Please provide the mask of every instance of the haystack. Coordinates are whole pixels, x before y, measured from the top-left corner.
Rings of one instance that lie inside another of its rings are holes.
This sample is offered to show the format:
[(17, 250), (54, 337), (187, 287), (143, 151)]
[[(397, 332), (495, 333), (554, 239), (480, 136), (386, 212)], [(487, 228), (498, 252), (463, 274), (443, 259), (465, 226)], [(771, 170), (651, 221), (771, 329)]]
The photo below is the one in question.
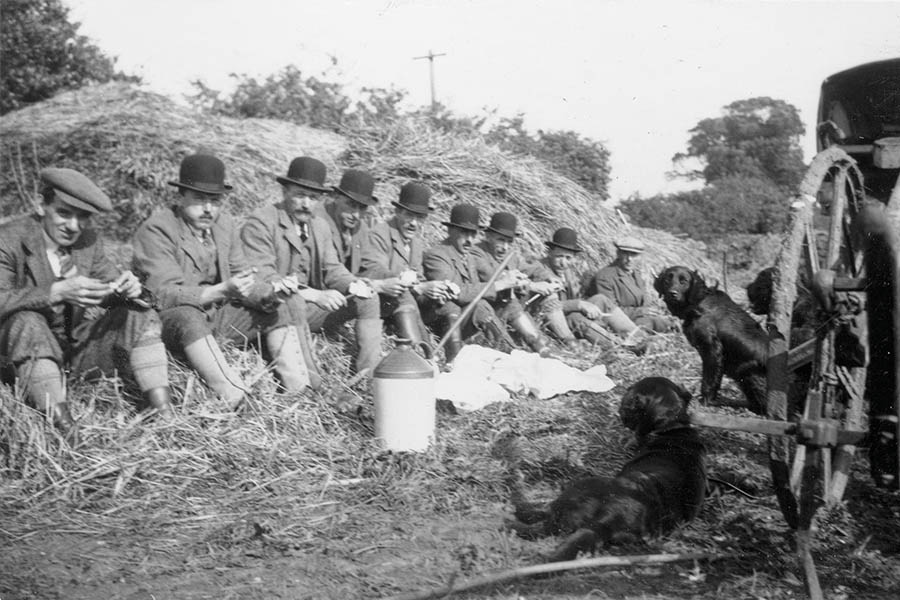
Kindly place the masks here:
[(281, 195), (274, 175), (283, 173), (293, 156), (315, 155), (328, 165), (331, 183), (336, 183), (343, 168), (356, 167), (373, 172), (379, 183), (375, 193), (383, 200), (376, 213), (388, 215), (401, 185), (409, 179), (422, 179), (435, 190), (435, 213), (426, 227), (427, 242), (437, 242), (444, 234), (441, 224), (453, 203), (466, 202), (480, 206), (485, 222), (493, 211), (508, 210), (520, 216), (523, 250), (538, 255), (544, 252), (543, 244), (560, 225), (578, 229), (587, 261), (595, 268), (606, 263), (614, 253), (612, 241), (626, 232), (644, 240), (647, 246), (646, 261), (651, 272), (676, 263), (709, 270), (701, 245), (663, 232), (628, 227), (596, 197), (536, 159), (517, 157), (486, 144), (482, 139), (456, 136), (432, 128), (426, 120), (406, 119), (374, 128), (347, 131), (342, 135), (280, 121), (263, 119), (233, 119), (206, 114), (127, 84), (113, 83), (65, 93), (0, 118), (3, 167), (0, 171), (0, 211), (6, 215), (25, 211), (36, 196), (35, 176), (41, 166), (55, 165), (79, 169), (94, 179), (113, 198), (117, 213), (102, 224), (124, 242), (151, 210), (170, 201), (173, 189), (166, 182), (176, 178), (181, 157), (200, 150), (210, 151), (226, 161), (229, 182), (234, 185), (230, 209), (238, 216)]

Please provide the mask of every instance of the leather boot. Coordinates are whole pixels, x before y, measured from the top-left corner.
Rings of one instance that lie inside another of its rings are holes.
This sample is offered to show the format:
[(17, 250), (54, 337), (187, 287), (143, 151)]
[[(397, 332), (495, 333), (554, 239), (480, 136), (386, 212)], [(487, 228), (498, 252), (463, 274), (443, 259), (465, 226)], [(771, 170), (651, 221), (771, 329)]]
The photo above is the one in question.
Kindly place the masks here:
[(507, 332), (504, 325), (495, 317), (491, 317), (481, 324), (480, 329), (484, 335), (490, 347), (501, 352), (509, 353), (515, 348), (515, 344)]
[(171, 402), (169, 387), (158, 387), (143, 391), (142, 393), (145, 409), (155, 409), (161, 421), (170, 421), (175, 418), (175, 414)]
[(570, 346), (571, 342), (575, 340), (575, 336), (567, 323), (565, 315), (561, 309), (547, 311), (544, 315), (547, 327), (553, 335), (565, 345)]
[(413, 347), (421, 351), (425, 357), (430, 359), (433, 353), (431, 347), (423, 338), (423, 331), (417, 311), (413, 310), (398, 310), (393, 313), (394, 323), (397, 335), (402, 338), (410, 340)]
[(381, 319), (375, 318), (364, 318), (357, 319), (355, 328), (358, 348), (358, 354), (356, 364), (357, 373), (362, 372), (365, 368), (370, 370), (369, 378), (371, 376), (381, 359), (381, 346), (383, 334), (383, 323)]
[(69, 446), (74, 448), (80, 445), (80, 432), (78, 424), (72, 416), (67, 402), (61, 402), (52, 406), (49, 411), (54, 425), (59, 431)]
[[(445, 364), (451, 364), (461, 350), (463, 346), (463, 342), (460, 327), (455, 327), (449, 335), (444, 345)], [(459, 315), (451, 315), (446, 318), (447, 326), (449, 332), (459, 318)]]
[(605, 330), (602, 325), (585, 318), (579, 332), (580, 336), (587, 341), (593, 346), (605, 350), (611, 348), (617, 345), (619, 341), (617, 336)]
[(284, 326), (268, 332), (265, 339), (268, 350), (273, 360), (275, 372), (283, 389), (288, 392), (301, 392), (310, 384), (309, 372), (306, 364), (299, 334), (295, 326)]
[(516, 332), (520, 335), (528, 346), (542, 357), (547, 357), (550, 353), (550, 348), (545, 339), (544, 339), (536, 325), (529, 315), (523, 312), (511, 321), (511, 325)]
[(232, 409), (236, 409), (241, 403), (245, 395), (246, 386), (240, 376), (227, 362), (216, 340), (210, 334), (185, 346), (184, 350), (190, 364), (194, 368), (210, 389), (226, 402)]
[(312, 336), (308, 323), (304, 321), (301, 325), (296, 325), (300, 338), (301, 346), (305, 364), (309, 373), (309, 386), (311, 390), (319, 390), (322, 386), (322, 378), (319, 372), (318, 362), (315, 354)]

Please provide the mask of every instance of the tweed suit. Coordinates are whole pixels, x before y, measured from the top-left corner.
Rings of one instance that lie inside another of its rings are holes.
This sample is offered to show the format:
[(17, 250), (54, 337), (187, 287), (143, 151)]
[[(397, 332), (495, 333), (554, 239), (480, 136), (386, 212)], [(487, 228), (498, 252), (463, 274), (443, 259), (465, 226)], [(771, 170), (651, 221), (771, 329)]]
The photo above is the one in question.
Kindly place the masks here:
[[(49, 359), (83, 376), (120, 371), (129, 372), (129, 357), (134, 348), (160, 343), (160, 321), (155, 311), (136, 307), (127, 303), (88, 308), (65, 304), (66, 308), (51, 304), (50, 288), (58, 279), (54, 274), (46, 253), (47, 248), (40, 219), (35, 216), (24, 216), (0, 226), (0, 362), (6, 371), (34, 359)], [(71, 247), (71, 257), (79, 274), (107, 282), (114, 281), (121, 272), (108, 257), (101, 238), (91, 229), (86, 229)]]
[[(553, 272), (539, 262), (525, 259), (517, 251), (513, 254), (503, 271), (520, 271), (530, 279), (536, 281), (551, 281), (554, 277)], [(495, 298), (491, 303), (500, 319), (508, 323), (520, 316), (524, 311), (523, 305), (513, 289), (498, 291)], [(487, 281), (497, 269), (502, 261), (494, 258), (488, 241), (484, 240), (477, 244), (474, 252), (480, 281)]]
[[(556, 275), (563, 282), (563, 288), (555, 295), (548, 296), (541, 304), (541, 311), (546, 314), (556, 310), (561, 310), (571, 331), (579, 338), (585, 338), (587, 333), (591, 326), (591, 320), (581, 312), (580, 303), (585, 300), (595, 305), (604, 313), (611, 313), (616, 307), (615, 302), (607, 295), (600, 293), (595, 293), (586, 297), (586, 290), (578, 273), (571, 269), (567, 269), (563, 273)], [(549, 260), (546, 256), (540, 262), (542, 266), (552, 271)], [(604, 323), (603, 318), (599, 322)]]
[(667, 331), (671, 329), (671, 323), (667, 318), (660, 315), (651, 307), (646, 294), (647, 288), (643, 279), (637, 270), (627, 271), (619, 267), (615, 262), (597, 272), (590, 280), (587, 286), (587, 293), (591, 295), (601, 293), (612, 299), (636, 324), (657, 331)]
[[(361, 272), (363, 276), (375, 280), (397, 277), (403, 272), (409, 270), (415, 272), (420, 280), (424, 279), (423, 260), (424, 249), (421, 238), (415, 236), (407, 243), (397, 226), (396, 220), (392, 217), (389, 221), (376, 223), (368, 231), (367, 251), (362, 255)], [(382, 316), (386, 316), (401, 307), (410, 311), (419, 312), (417, 299), (412, 292), (407, 291), (396, 297), (382, 296), (381, 301)]]
[[(205, 287), (224, 281), (254, 265), (245, 257), (239, 237), (239, 230), (233, 218), (224, 212), (219, 215), (211, 229), (212, 249), (205, 247), (180, 215), (180, 209), (176, 206), (155, 213), (141, 225), (134, 237), (134, 271), (158, 297), (160, 314), (163, 325), (163, 338), (170, 350), (179, 351), (187, 345), (208, 335), (237, 342), (253, 341), (258, 335), (283, 327), (302, 324), (305, 318), (303, 305), (293, 300), (278, 304), (273, 298), (271, 286), (258, 277), (247, 299), (240, 301), (220, 301), (207, 306), (202, 305), (201, 296)], [(215, 274), (211, 276), (204, 267), (205, 255), (214, 252)]]

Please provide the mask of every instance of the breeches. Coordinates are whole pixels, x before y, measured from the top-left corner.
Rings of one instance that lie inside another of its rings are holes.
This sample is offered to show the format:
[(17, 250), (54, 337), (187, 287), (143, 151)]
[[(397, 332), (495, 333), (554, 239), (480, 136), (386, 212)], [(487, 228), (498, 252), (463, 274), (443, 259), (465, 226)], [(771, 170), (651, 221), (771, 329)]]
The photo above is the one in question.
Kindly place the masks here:
[(344, 306), (335, 311), (329, 311), (314, 304), (298, 298), (305, 306), (306, 316), (311, 331), (315, 333), (323, 330), (328, 331), (336, 329), (348, 321), (354, 319), (380, 319), (380, 304), (377, 295), (371, 298), (364, 298), (351, 297)]
[(129, 357), (133, 349), (142, 346), (159, 343), (161, 331), (160, 319), (155, 311), (136, 309), (124, 306), (107, 309), (99, 318), (83, 320), (75, 326), (72, 332), (73, 343), (66, 341), (64, 331), (60, 328), (51, 328), (46, 315), (35, 311), (19, 311), (10, 315), (0, 327), (0, 359), (4, 367), (17, 366), (27, 361), (41, 358), (53, 360), (62, 366), (68, 366), (71, 373), (86, 377), (129, 371)]
[(305, 318), (305, 307), (302, 299), (291, 297), (278, 306), (275, 312), (264, 312), (243, 306), (229, 303), (203, 311), (197, 306), (184, 305), (162, 310), (159, 315), (162, 323), (163, 340), (170, 351), (180, 353), (184, 347), (211, 334), (216, 338), (242, 344), (255, 342), (257, 338), (273, 330), (283, 327), (302, 324)]
[[(446, 302), (441, 305), (426, 299), (420, 306), (423, 320), (426, 325), (441, 332), (445, 331), (448, 324), (448, 319), (458, 317), (464, 310), (463, 306), (452, 302)], [(461, 326), (462, 337), (467, 338), (483, 327), (485, 323), (497, 318), (493, 308), (488, 302), (482, 299), (478, 301), (477, 305), (470, 315)]]

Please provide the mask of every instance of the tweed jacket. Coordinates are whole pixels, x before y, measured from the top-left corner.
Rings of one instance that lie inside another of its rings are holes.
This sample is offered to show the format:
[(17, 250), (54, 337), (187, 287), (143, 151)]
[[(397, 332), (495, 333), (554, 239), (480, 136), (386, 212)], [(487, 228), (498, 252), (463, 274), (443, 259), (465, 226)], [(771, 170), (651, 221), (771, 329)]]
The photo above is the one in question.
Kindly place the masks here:
[(580, 311), (580, 301), (585, 297), (583, 293), (583, 288), (580, 275), (572, 269), (567, 269), (561, 274), (556, 274), (552, 268), (548, 257), (544, 257), (539, 261), (541, 265), (552, 273), (554, 277), (562, 280), (563, 288), (557, 294), (558, 297), (562, 304), (562, 308), (564, 313), (576, 312)]
[[(241, 232), (241, 239), (247, 259), (258, 268), (263, 280), (270, 281), (293, 274), (299, 274), (300, 258), (304, 244), (298, 235), (293, 221), (285, 210), (279, 204), (262, 206), (254, 211), (248, 218)], [(312, 243), (309, 270), (306, 280), (300, 282), (318, 290), (331, 289), (346, 293), (350, 284), (357, 278), (341, 262), (335, 250), (330, 227), (324, 219), (314, 216), (309, 221), (309, 232)]]
[[(39, 217), (31, 215), (17, 218), (0, 226), (0, 323), (10, 315), (21, 310), (39, 311), (50, 319), (53, 315), (50, 299), (50, 286), (57, 281), (46, 254), (46, 246)], [(114, 281), (121, 272), (107, 257), (102, 240), (93, 229), (86, 229), (71, 248), (71, 257), (80, 274), (106, 282)], [(84, 316), (85, 308), (73, 305), (73, 325), (81, 322)]]
[[(530, 260), (524, 257), (518, 252), (513, 250), (514, 255), (507, 264), (504, 270), (518, 270), (534, 281), (550, 281), (555, 277), (551, 269), (537, 261)], [(481, 241), (476, 247), (474, 253), (477, 257), (477, 262), (479, 270), (479, 275), (482, 281), (486, 281), (495, 272), (501, 261), (494, 258), (486, 241)]]
[[(472, 302), (483, 286), (480, 281), (478, 267), (477, 256), (472, 252), (465, 254), (460, 253), (447, 238), (439, 244), (427, 250), (423, 258), (423, 267), (426, 280), (448, 280), (458, 285), (461, 291), (456, 302), (462, 305)], [(492, 283), (482, 298), (490, 301), (496, 299), (496, 289)]]
[(333, 201), (326, 201), (312, 210), (314, 215), (321, 218), (329, 225), (331, 232), (331, 238), (337, 257), (348, 269), (354, 275), (359, 274), (364, 256), (368, 253), (369, 224), (365, 215), (361, 218), (358, 226), (352, 234), (349, 252), (345, 251), (338, 219), (335, 215), (336, 206)]
[(610, 264), (597, 272), (586, 287), (588, 296), (601, 293), (607, 296), (622, 308), (635, 308), (647, 306), (646, 286), (640, 274), (635, 270), (629, 273), (614, 264)]
[[(189, 305), (203, 308), (200, 298), (203, 291), (205, 274), (201, 268), (203, 248), (201, 243), (181, 216), (177, 205), (156, 212), (139, 227), (133, 239), (134, 252), (133, 263), (135, 273), (157, 297), (160, 310), (182, 305)], [(245, 257), (239, 238), (239, 230), (233, 218), (223, 211), (214, 223), (211, 231), (216, 250), (216, 261), (218, 269), (218, 282), (224, 281), (251, 266)], [(266, 295), (267, 285), (255, 285), (246, 305), (254, 306)]]
[(405, 270), (414, 270), (420, 277), (424, 277), (423, 264), (423, 244), (421, 238), (415, 237), (409, 241), (409, 251), (406, 250), (406, 243), (397, 227), (394, 217), (388, 221), (377, 223), (369, 229), (368, 250), (362, 257), (362, 274), (372, 279), (384, 279), (397, 276)]

